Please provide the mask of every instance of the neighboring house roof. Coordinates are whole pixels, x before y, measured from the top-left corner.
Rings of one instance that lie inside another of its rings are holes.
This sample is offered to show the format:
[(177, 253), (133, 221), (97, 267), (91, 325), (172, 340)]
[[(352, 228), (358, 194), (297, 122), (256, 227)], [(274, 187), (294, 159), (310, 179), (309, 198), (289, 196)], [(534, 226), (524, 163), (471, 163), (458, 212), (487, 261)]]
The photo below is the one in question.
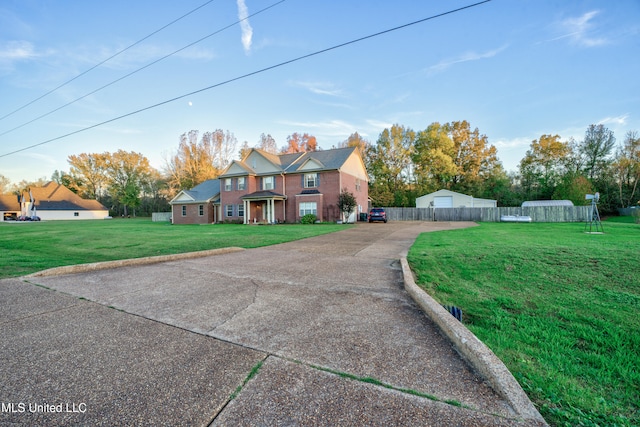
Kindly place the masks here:
[(526, 201), (522, 203), (521, 207), (538, 207), (559, 206), (574, 206), (573, 202), (569, 200), (536, 200), (534, 201)]
[(10, 194), (8, 195), (0, 195), (0, 211), (21, 211), (20, 204), (16, 195)]
[[(51, 211), (70, 210), (74, 211), (85, 210), (93, 211), (98, 210), (107, 211), (106, 207), (96, 200), (84, 199), (74, 193), (66, 187), (53, 181), (51, 181), (41, 187), (32, 187), (27, 191), (23, 191), (23, 202), (27, 203), (31, 203), (31, 194), (35, 202), (36, 210), (47, 210)], [(14, 199), (17, 205), (17, 209), (11, 210), (20, 210), (20, 206), (17, 203), (17, 197), (14, 195), (10, 195), (8, 200)], [(4, 199), (8, 196), (2, 196)]]
[[(233, 162), (220, 176), (235, 176), (240, 175), (245, 171), (250, 174), (258, 175), (263, 174), (272, 174), (275, 170), (279, 173), (298, 173), (317, 170), (337, 170), (342, 168), (347, 162), (350, 157), (357, 149), (353, 147), (326, 150), (283, 154), (277, 155), (254, 148), (242, 160)], [(249, 159), (254, 153), (258, 153), (263, 158), (273, 167), (269, 167), (267, 171), (262, 171), (260, 167), (250, 164)], [(364, 165), (362, 162), (362, 167), (364, 171)]]
[(170, 202), (170, 204), (201, 203), (205, 203), (213, 201), (216, 201), (220, 193), (220, 179), (211, 179), (201, 183), (189, 190), (181, 190)]

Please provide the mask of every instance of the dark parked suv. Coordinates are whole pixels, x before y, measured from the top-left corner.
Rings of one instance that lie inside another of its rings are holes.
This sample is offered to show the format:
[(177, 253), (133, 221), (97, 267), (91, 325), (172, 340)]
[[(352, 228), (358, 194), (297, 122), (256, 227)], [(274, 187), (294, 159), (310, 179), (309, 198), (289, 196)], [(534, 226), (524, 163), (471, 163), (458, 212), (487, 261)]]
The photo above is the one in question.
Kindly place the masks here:
[(385, 223), (387, 222), (386, 211), (382, 208), (372, 208), (369, 214), (368, 218), (368, 222), (378, 221), (382, 221)]

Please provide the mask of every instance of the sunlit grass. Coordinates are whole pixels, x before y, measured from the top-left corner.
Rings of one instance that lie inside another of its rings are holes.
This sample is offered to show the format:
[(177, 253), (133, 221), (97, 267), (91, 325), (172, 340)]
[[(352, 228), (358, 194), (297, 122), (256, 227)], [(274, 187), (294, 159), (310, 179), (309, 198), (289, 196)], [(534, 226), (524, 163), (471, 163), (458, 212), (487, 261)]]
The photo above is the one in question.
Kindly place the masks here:
[(605, 235), (584, 234), (584, 224), (486, 224), (470, 229), (422, 234), (409, 253), (409, 261), (421, 286), (441, 303), (462, 308), (464, 324), (494, 351), (505, 363), (547, 420), (554, 425), (639, 425), (640, 396), (640, 225), (604, 222)]
[(174, 225), (164, 222), (153, 222), (149, 219), (114, 219), (108, 220), (25, 222), (0, 223), (0, 278), (19, 276), (58, 266), (188, 252), (234, 246), (246, 248), (260, 247), (342, 230), (350, 225), (324, 224), (302, 225), (247, 225), (225, 224), (190, 225)]

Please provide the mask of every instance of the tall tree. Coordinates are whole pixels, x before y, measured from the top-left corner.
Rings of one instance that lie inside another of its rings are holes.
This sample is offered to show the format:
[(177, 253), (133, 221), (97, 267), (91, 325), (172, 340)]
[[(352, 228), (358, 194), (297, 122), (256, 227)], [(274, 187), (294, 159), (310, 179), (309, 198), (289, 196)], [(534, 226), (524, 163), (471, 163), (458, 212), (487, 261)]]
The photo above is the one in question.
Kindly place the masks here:
[(550, 199), (554, 192), (556, 186), (559, 182), (564, 173), (564, 169), (571, 152), (571, 148), (569, 143), (560, 141), (560, 135), (543, 135), (537, 140), (532, 141), (529, 149), (520, 163), (520, 170), (523, 188), (528, 198), (537, 199)]
[(109, 190), (113, 200), (123, 206), (124, 210), (124, 216), (128, 215), (128, 207), (137, 207), (140, 203), (140, 198), (143, 186), (149, 181), (152, 174), (152, 169), (147, 158), (141, 154), (131, 151), (119, 150), (107, 157), (105, 170), (109, 179)]
[(358, 149), (359, 153), (363, 159), (365, 159), (369, 145), (370, 145), (369, 141), (363, 138), (357, 131), (349, 136), (346, 140), (338, 144), (338, 148), (356, 147)]
[(417, 190), (421, 193), (428, 193), (440, 189), (449, 187), (453, 177), (457, 175), (458, 171), (458, 167), (454, 160), (455, 147), (453, 142), (449, 136), (449, 130), (447, 125), (443, 126), (436, 122), (429, 125), (425, 130), (418, 132), (415, 144), (415, 148), (412, 154), (412, 159), (414, 166), (414, 173)]
[(487, 136), (479, 133), (478, 127), (471, 131), (469, 122), (465, 120), (449, 123), (449, 134), (454, 146), (454, 153), (453, 158), (457, 168), (457, 173), (453, 177), (453, 182), (452, 189), (463, 191), (468, 191), (478, 186), (479, 181), (491, 175), (502, 171), (502, 166), (497, 157), (497, 150), (494, 146), (489, 144)]
[(238, 153), (240, 159), (244, 159), (249, 153), (251, 151), (251, 147), (250, 147), (248, 142), (246, 141), (244, 141), (240, 148), (239, 152)]
[(274, 138), (269, 134), (261, 133), (257, 148), (272, 154), (277, 154), (278, 151), (276, 142)]
[(0, 194), (4, 194), (9, 192), (9, 187), (10, 189), (11, 182), (8, 178), (3, 175), (0, 174)]
[(640, 189), (638, 188), (640, 180), (640, 137), (636, 131), (629, 131), (626, 135), (623, 144), (617, 148), (612, 168), (616, 176), (616, 180), (618, 185), (618, 193), (621, 207), (627, 207), (635, 205), (640, 205)]
[(204, 147), (208, 147), (213, 164), (213, 166), (218, 172), (218, 173), (225, 169), (231, 162), (235, 154), (237, 145), (237, 140), (233, 133), (220, 129), (218, 129), (212, 132), (204, 132), (201, 143)]
[(583, 158), (584, 162), (584, 169), (588, 178), (592, 180), (601, 177), (607, 166), (610, 162), (609, 157), (615, 145), (615, 138), (613, 132), (601, 124), (596, 126), (592, 124), (587, 129), (584, 140), (579, 145), (579, 151)]
[(164, 171), (167, 176), (167, 181), (169, 188), (169, 196), (172, 197), (182, 189), (189, 189), (207, 180), (216, 178), (219, 174), (220, 170), (214, 166), (214, 150), (212, 146), (212, 140), (210, 132), (201, 140), (199, 140), (199, 131), (193, 129), (187, 133), (183, 133), (180, 137), (178, 148), (176, 152), (172, 157), (165, 161)]
[(77, 192), (81, 197), (99, 200), (104, 195), (105, 189), (108, 179), (106, 172), (106, 160), (110, 153), (80, 153), (82, 154), (68, 156), (68, 162), (70, 166), (70, 173), (73, 178), (73, 181), (77, 183)]
[(287, 145), (282, 148), (281, 153), (282, 154), (304, 152), (317, 151), (317, 141), (315, 136), (310, 135), (306, 133), (302, 134), (296, 132), (287, 137)]
[(367, 167), (370, 178), (370, 194), (373, 200), (380, 205), (408, 206), (410, 202), (407, 192), (408, 186), (412, 179), (412, 166), (411, 157), (416, 136), (415, 131), (395, 123), (390, 129), (383, 129), (375, 145), (371, 147), (367, 156)]

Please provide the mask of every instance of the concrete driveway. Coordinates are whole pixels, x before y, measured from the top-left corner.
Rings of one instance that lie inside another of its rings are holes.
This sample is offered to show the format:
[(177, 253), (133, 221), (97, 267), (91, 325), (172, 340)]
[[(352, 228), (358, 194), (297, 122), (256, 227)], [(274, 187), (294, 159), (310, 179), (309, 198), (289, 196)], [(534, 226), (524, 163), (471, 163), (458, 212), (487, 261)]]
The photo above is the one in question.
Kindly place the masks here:
[(273, 425), (532, 425), (517, 418), (513, 410), (460, 356), (405, 292), (398, 259), (405, 254), (419, 233), (472, 225), (468, 223), (391, 222), (386, 224), (361, 224), (341, 232), (263, 248), (199, 258), (57, 276), (8, 279), (0, 281), (2, 339), (0, 373), (0, 424), (33, 425)]

